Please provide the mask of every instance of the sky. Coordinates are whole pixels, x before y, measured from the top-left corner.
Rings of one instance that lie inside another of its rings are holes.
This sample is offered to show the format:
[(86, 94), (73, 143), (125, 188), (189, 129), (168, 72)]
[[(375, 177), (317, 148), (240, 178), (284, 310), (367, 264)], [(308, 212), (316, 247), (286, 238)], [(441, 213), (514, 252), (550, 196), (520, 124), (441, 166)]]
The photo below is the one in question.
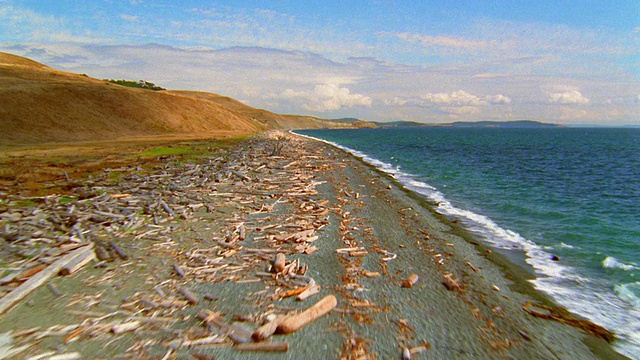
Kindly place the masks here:
[(97, 78), (147, 80), (165, 88), (212, 92), (236, 98), (246, 104), (280, 113), (312, 115), (328, 118), (354, 117), (375, 121), (407, 120), (428, 123), (489, 120), (497, 121), (526, 119), (565, 124), (640, 125), (640, 0), (592, 1), (575, 0), (413, 1), (376, 0), (324, 1), (274, 0), (270, 1), (138, 0), (0, 0), (0, 51), (25, 56), (55, 68)]

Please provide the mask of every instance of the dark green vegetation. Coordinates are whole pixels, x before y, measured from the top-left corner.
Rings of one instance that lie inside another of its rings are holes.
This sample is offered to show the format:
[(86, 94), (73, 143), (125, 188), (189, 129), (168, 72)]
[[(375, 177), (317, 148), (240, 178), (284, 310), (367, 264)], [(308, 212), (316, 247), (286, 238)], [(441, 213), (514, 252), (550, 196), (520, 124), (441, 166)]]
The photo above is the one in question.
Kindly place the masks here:
[(136, 81), (130, 80), (118, 79), (120, 80), (108, 79), (103, 80), (116, 84), (128, 87), (147, 89), (157, 91), (162, 90), (166, 90), (166, 89), (155, 85), (154, 83), (143, 80)]

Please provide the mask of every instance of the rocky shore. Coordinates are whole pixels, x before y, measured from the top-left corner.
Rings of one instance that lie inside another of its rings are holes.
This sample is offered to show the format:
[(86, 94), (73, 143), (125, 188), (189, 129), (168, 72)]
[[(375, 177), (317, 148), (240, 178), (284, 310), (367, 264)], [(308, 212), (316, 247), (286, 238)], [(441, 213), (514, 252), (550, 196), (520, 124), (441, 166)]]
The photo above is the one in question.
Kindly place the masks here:
[(467, 236), (456, 224), (440, 217), (434, 207), (398, 186), (393, 180), (342, 151), (316, 141), (283, 132), (265, 132), (229, 149), (212, 149), (209, 155), (196, 161), (177, 161), (170, 156), (164, 157), (151, 169), (132, 166), (112, 169), (90, 179), (66, 179), (74, 187), (73, 194), (23, 198), (4, 190), (1, 196), (6, 211), (0, 212), (0, 236), (3, 240), (0, 298), (0, 353), (4, 358), (125, 359), (285, 359), (417, 359), (440, 358), (463, 359), (581, 359), (622, 358), (596, 335), (607, 337), (607, 332), (552, 306), (542, 295), (533, 291), (518, 269)]

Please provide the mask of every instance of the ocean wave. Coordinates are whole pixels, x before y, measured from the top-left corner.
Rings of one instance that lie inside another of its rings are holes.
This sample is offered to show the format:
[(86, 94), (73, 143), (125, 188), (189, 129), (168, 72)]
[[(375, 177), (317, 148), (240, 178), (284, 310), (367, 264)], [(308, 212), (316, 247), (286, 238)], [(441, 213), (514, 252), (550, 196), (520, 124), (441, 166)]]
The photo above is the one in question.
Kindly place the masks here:
[(640, 307), (640, 282), (631, 283), (616, 285), (614, 286), (614, 290), (620, 299), (629, 304), (635, 307)]
[(602, 262), (602, 266), (603, 268), (612, 269), (619, 269), (627, 271), (630, 271), (638, 269), (638, 267), (630, 264), (626, 264), (611, 256), (607, 256)]

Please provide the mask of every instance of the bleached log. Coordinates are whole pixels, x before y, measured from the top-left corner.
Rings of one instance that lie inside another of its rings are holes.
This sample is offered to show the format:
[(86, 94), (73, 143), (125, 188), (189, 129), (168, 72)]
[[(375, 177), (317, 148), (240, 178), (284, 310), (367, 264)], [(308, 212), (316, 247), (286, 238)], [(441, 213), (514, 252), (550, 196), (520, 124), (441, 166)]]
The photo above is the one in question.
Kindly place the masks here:
[(309, 286), (306, 290), (299, 294), (296, 298), (299, 301), (303, 301), (312, 296), (320, 292), (320, 286), (318, 285)]
[(404, 288), (410, 288), (414, 286), (417, 282), (419, 280), (419, 276), (417, 274), (413, 273), (407, 279), (403, 280), (401, 286)]
[(275, 333), (277, 328), (279, 324), (285, 317), (276, 317), (275, 319), (262, 325), (255, 330), (252, 335), (252, 339), (258, 341), (263, 340), (268, 338)]
[(460, 285), (452, 278), (451, 274), (447, 274), (442, 277), (444, 278), (443, 283), (448, 290), (452, 291), (461, 289)]
[(121, 334), (127, 332), (135, 330), (141, 325), (141, 321), (131, 321), (129, 322), (115, 325), (111, 328), (111, 332), (117, 335), (117, 334)]
[(89, 248), (75, 258), (63, 267), (59, 272), (60, 275), (65, 276), (70, 275), (74, 273), (88, 263), (94, 259), (95, 259), (95, 253), (92, 248)]
[[(60, 258), (43, 270), (26, 281), (1, 299), (0, 300), (0, 314), (4, 313), (10, 309), (18, 302), (40, 286), (44, 284), (48, 279), (55, 275), (66, 265), (87, 250), (87, 247), (83, 247), (77, 249), (66, 255)], [(89, 250), (93, 248), (93, 242), (88, 245)]]

